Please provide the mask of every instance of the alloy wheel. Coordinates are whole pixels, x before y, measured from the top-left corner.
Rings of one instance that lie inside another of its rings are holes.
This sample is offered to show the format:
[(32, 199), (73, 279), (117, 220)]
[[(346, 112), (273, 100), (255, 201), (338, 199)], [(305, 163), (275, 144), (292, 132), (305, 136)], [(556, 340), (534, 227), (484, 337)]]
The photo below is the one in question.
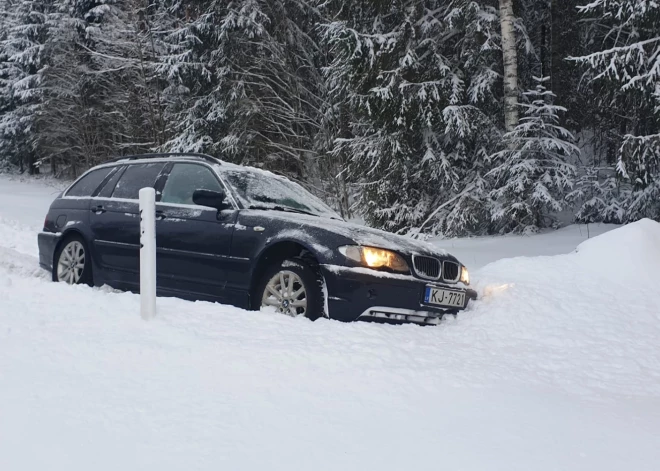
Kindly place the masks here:
[(290, 270), (282, 270), (272, 276), (266, 285), (262, 298), (261, 306), (264, 307), (268, 306), (275, 307), (279, 313), (285, 314), (293, 317), (306, 315), (307, 309), (307, 295), (305, 287), (299, 275)]
[(60, 254), (57, 267), (57, 275), (58, 281), (62, 281), (71, 284), (76, 284), (81, 280), (85, 266), (85, 251), (82, 243), (76, 240), (73, 240), (66, 245)]

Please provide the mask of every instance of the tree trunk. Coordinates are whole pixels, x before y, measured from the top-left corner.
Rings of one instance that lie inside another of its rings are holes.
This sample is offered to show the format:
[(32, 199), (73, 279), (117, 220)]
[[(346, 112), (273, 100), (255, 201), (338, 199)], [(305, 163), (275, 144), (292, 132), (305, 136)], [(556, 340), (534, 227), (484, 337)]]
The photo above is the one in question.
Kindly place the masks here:
[(27, 170), (29, 175), (35, 175), (40, 173), (39, 170), (39, 166), (38, 168), (35, 164), (35, 158), (31, 153), (28, 157), (27, 162)]
[(516, 41), (514, 27), (514, 23), (513, 0), (499, 0), (500, 15), (504, 71), (504, 102), (505, 124), (507, 131), (511, 131), (518, 125), (518, 81), (517, 60)]

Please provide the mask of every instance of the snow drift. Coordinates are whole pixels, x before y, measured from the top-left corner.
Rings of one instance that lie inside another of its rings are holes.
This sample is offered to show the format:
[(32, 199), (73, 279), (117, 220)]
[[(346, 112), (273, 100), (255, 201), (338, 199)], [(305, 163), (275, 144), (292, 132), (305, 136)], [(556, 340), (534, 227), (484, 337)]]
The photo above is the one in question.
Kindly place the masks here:
[(577, 249), (579, 261), (613, 282), (626, 284), (633, 280), (638, 286), (647, 285), (654, 285), (660, 289), (660, 224), (649, 219), (644, 219), (580, 244)]
[(313, 322), (211, 304), (159, 298), (159, 316), (147, 324), (139, 318), (139, 298), (131, 294), (52, 283), (35, 270), (36, 258), (24, 241), (36, 237), (30, 228), (0, 220), (0, 382), (0, 469), (99, 470), (136, 469), (331, 469), (596, 470), (655, 470), (660, 454), (660, 224), (644, 220), (589, 240), (568, 255), (503, 259), (472, 274), (482, 298), (467, 311), (435, 328), (340, 323), (326, 320)]

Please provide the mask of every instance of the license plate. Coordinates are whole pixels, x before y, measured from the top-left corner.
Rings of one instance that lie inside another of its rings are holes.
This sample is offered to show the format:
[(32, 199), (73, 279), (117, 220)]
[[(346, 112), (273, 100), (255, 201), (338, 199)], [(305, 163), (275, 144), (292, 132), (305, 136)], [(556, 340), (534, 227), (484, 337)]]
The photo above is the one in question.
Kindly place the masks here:
[(462, 308), (465, 304), (465, 291), (448, 290), (429, 286), (427, 286), (425, 292), (424, 303), (444, 307), (457, 307)]

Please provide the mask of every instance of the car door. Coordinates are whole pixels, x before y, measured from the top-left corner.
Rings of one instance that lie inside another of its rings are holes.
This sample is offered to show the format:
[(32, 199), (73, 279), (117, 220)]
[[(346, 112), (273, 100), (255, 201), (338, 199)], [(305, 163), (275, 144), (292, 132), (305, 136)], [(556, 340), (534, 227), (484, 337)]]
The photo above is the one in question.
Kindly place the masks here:
[(139, 189), (146, 187), (154, 187), (158, 177), (165, 167), (165, 163), (141, 163), (129, 164), (114, 175), (104, 186), (96, 197), (92, 198), (91, 205), (90, 227), (93, 234), (94, 255), (102, 271), (103, 281), (113, 286), (124, 289), (136, 289), (139, 284), (139, 242), (140, 236), (138, 199)]
[(103, 185), (106, 180), (110, 178), (117, 169), (109, 166), (90, 170), (72, 185), (66, 192), (63, 197), (53, 203), (51, 207), (52, 213), (51, 217), (54, 219), (55, 229), (59, 231), (76, 226), (80, 228), (82, 233), (87, 234), (85, 228), (89, 224), (90, 210), (89, 212), (91, 198)]
[(237, 292), (230, 281), (237, 262), (231, 258), (231, 244), (238, 212), (236, 208), (228, 205), (228, 209), (220, 211), (214, 208), (196, 205), (193, 201), (194, 190), (204, 189), (225, 192), (224, 187), (214, 171), (207, 164), (182, 162), (172, 164), (168, 172), (157, 206), (156, 236), (157, 244), (157, 265), (159, 287), (180, 296), (198, 299), (208, 299), (237, 304), (237, 297), (247, 296), (247, 293)]

